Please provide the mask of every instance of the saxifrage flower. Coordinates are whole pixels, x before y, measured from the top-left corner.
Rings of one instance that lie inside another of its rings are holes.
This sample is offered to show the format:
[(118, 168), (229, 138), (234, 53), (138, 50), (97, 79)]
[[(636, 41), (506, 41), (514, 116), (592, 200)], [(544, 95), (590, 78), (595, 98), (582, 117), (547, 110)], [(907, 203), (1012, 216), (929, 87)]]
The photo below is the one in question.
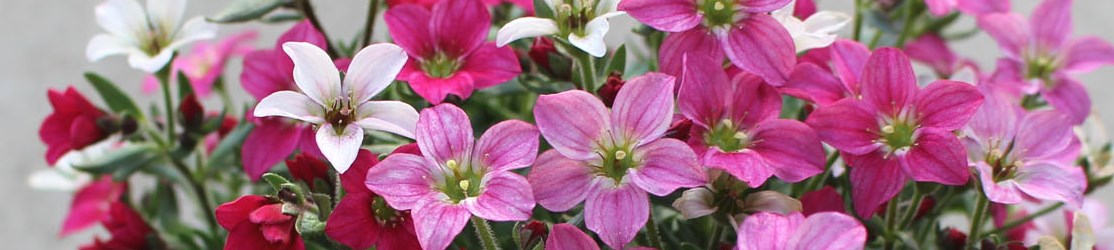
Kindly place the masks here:
[(547, 8), (552, 10), (554, 17), (550, 18), (532, 17), (520, 17), (504, 25), (497, 33), (497, 45), (501, 47), (519, 39), (543, 36), (554, 36), (595, 57), (601, 57), (606, 54), (607, 48), (604, 38), (610, 29), (609, 18), (619, 16), (626, 13), (616, 10), (620, 0), (546, 0)]
[(90, 61), (96, 61), (108, 56), (124, 54), (128, 56), (128, 62), (131, 67), (142, 70), (148, 73), (153, 73), (165, 67), (170, 61), (177, 49), (189, 43), (215, 37), (217, 26), (208, 22), (202, 17), (194, 17), (182, 23), (186, 0), (148, 0), (145, 10), (137, 0), (107, 0), (96, 7), (96, 21), (108, 33), (95, 36), (88, 44), (86, 55)]
[(738, 229), (738, 250), (811, 250), (815, 249), (830, 250), (848, 250), (863, 249), (867, 236), (867, 229), (853, 217), (845, 214), (833, 212), (822, 212), (806, 216), (799, 213), (784, 215), (775, 213), (761, 212), (747, 217)]

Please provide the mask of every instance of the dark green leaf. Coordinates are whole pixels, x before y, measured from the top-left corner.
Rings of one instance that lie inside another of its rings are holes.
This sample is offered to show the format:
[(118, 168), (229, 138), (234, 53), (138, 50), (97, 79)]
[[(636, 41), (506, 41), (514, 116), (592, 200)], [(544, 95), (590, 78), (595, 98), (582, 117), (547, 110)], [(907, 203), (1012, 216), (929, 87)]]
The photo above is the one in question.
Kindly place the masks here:
[(621, 76), (625, 71), (627, 57), (626, 48), (624, 44), (616, 50), (611, 58), (607, 62), (603, 72), (605, 74), (609, 74), (613, 72), (618, 72)]
[(233, 0), (221, 11), (212, 17), (207, 18), (210, 22), (223, 23), (231, 23), (248, 21), (257, 19), (283, 5), (287, 1), (281, 0)]
[(187, 96), (194, 93), (194, 89), (190, 80), (186, 75), (182, 73), (177, 74), (178, 93), (179, 101), (183, 99)]
[(214, 149), (209, 160), (210, 169), (215, 169), (224, 168), (230, 165), (236, 164), (236, 157), (243, 142), (253, 129), (255, 127), (249, 122), (244, 122), (228, 133)]
[(535, 11), (535, 16), (541, 18), (554, 19), (555, 13), (554, 15), (554, 10), (551, 9), (546, 0), (533, 0), (533, 3)]
[(84, 76), (89, 81), (111, 110), (116, 113), (127, 114), (142, 120), (143, 114), (133, 100), (113, 83), (98, 74), (91, 72), (86, 72)]
[(285, 178), (280, 175), (272, 173), (266, 173), (261, 177), (269, 184), (270, 184), (275, 191), (281, 191), (284, 186), (288, 184), (293, 184), (289, 180)]
[(115, 179), (120, 180), (125, 179), (131, 174), (143, 166), (152, 162), (159, 158), (160, 154), (159, 148), (155, 145), (151, 144), (130, 144), (111, 152), (105, 154), (89, 162), (74, 165), (76, 169), (94, 174), (111, 174)]

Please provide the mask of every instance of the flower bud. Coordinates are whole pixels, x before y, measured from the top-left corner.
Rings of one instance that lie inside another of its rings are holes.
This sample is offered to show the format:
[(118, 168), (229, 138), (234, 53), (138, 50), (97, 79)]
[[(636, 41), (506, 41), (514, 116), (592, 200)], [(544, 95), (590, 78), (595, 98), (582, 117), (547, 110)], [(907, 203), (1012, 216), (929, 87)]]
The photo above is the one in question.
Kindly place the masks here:
[(625, 83), (620, 74), (613, 72), (608, 77), (605, 85), (600, 87), (597, 92), (604, 104), (608, 107), (612, 107), (614, 101), (620, 90)]
[(545, 239), (547, 238), (549, 231), (545, 223), (536, 220), (532, 220), (526, 223), (518, 225), (515, 230), (518, 235), (519, 241), (519, 249), (533, 249)]
[(663, 137), (676, 139), (683, 141), (688, 141), (693, 123), (691, 120), (683, 117), (675, 117), (674, 121), (666, 132)]
[(180, 124), (188, 131), (194, 132), (195, 131), (199, 131), (204, 121), (204, 109), (194, 94), (191, 94), (182, 99), (178, 109), (181, 119)]
[(801, 202), (787, 195), (774, 191), (767, 190), (753, 193), (746, 197), (744, 210), (748, 212), (771, 212), (785, 215), (801, 211), (802, 207)]
[(713, 192), (706, 188), (693, 188), (683, 192), (682, 196), (673, 202), (672, 206), (679, 211), (685, 219), (693, 219), (705, 216), (714, 213), (717, 209), (713, 203), (714, 201), (714, 196)]
[(941, 235), (938, 243), (941, 249), (963, 249), (965, 245), (967, 240), (967, 236), (965, 233), (961, 232), (954, 228), (949, 228), (944, 229)]
[(530, 48), (528, 54), (532, 61), (541, 67), (547, 70), (551, 68), (550, 59), (551, 53), (558, 53), (556, 49), (552, 40), (548, 38), (542, 37), (537, 37), (534, 41), (533, 45)]

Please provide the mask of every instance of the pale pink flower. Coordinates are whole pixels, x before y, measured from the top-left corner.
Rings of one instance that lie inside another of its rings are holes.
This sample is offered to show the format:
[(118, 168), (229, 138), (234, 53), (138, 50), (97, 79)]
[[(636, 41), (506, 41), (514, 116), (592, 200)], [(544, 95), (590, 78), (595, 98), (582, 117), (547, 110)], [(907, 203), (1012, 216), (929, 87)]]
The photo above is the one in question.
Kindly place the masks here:
[[(214, 44), (206, 41), (199, 41), (190, 49), (189, 53), (182, 54), (171, 63), (171, 73), (169, 81), (177, 81), (177, 74), (185, 74), (190, 83), (195, 94), (202, 98), (208, 97), (212, 91), (217, 79), (223, 75), (225, 63), (234, 56), (242, 56), (253, 50), (249, 43), (257, 37), (256, 31), (245, 31), (226, 38)], [(142, 88), (145, 94), (150, 94), (155, 92), (160, 88), (158, 79), (153, 75), (148, 75), (144, 80)]]
[(186, 9), (186, 0), (148, 0), (145, 8), (136, 0), (107, 0), (96, 7), (96, 22), (109, 33), (93, 36), (87, 47), (86, 56), (92, 62), (113, 55), (127, 55), (129, 66), (152, 74), (167, 66), (177, 49), (190, 43), (215, 37), (217, 26), (207, 22), (200, 16), (191, 18), (183, 23), (183, 16)]
[(833, 212), (820, 212), (806, 217), (800, 213), (795, 213), (784, 215), (774, 213), (762, 212), (748, 216), (737, 229), (737, 249), (742, 250), (842, 250), (862, 249), (866, 241), (867, 233), (866, 228), (853, 217), (845, 214)]
[[(1095, 250), (1114, 250), (1114, 228), (1107, 224), (1109, 219), (1109, 211), (1102, 200), (1088, 198), (1083, 201), (1081, 208), (1077, 210), (1062, 208), (1047, 215), (1038, 217), (1032, 221), (1033, 227), (1025, 233), (1025, 242), (1027, 246), (1037, 245), (1041, 238), (1051, 237), (1063, 245), (1070, 245), (1079, 243), (1073, 239), (1080, 238), (1090, 238)], [(1089, 228), (1081, 228), (1075, 225), (1077, 215), (1085, 215), (1090, 225)], [(1034, 211), (1041, 207), (1030, 205), (1025, 207)], [(1074, 235), (1075, 232), (1086, 232), (1092, 235)], [(1050, 204), (1043, 204), (1039, 206), (1047, 206)]]

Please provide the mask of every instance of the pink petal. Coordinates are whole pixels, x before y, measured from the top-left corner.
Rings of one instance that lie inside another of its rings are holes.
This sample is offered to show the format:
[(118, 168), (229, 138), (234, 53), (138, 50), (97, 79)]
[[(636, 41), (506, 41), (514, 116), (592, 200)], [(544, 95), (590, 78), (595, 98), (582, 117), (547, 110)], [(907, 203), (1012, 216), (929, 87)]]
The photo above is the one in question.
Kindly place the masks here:
[(420, 156), (408, 154), (392, 154), (367, 172), (367, 176), (365, 184), (369, 190), (381, 196), (394, 208), (400, 210), (413, 209), (434, 192), (432, 188), (432, 175), (430, 168), (434, 163), (428, 161)]
[(472, 215), (469, 212), (465, 207), (458, 205), (454, 205), (438, 201), (429, 201), (414, 209), (412, 215), (414, 220), (415, 232), (418, 237), (419, 242), (423, 249), (444, 249), (448, 247), (456, 236), (462, 231)]
[(553, 225), (548, 238), (545, 243), (545, 250), (599, 250), (600, 248), (592, 238), (575, 226), (565, 223)]
[(717, 63), (722, 62), (725, 57), (724, 50), (722, 49), (718, 39), (708, 30), (701, 27), (697, 27), (686, 31), (668, 34), (663, 41), (659, 50), (659, 64), (660, 72), (671, 75), (683, 77), (684, 58), (686, 54), (691, 57), (705, 57)]
[(1023, 168), (1019, 168), (1016, 179), (1017, 183), (1017, 188), (1026, 194), (1041, 200), (1046, 200), (1061, 201), (1066, 203), (1070, 206), (1076, 208), (1080, 207), (1083, 202), (1083, 197), (1088, 181), (1081, 168), (1072, 166), (1062, 166), (1052, 163), (1040, 162), (1026, 164)]
[(907, 44), (904, 51), (912, 60), (924, 63), (929, 65), (938, 73), (947, 76), (951, 75), (958, 62), (958, 58), (952, 50), (947, 45), (947, 41), (935, 33), (929, 33)]
[(879, 148), (880, 144), (875, 142), (879, 137), (877, 118), (867, 109), (863, 108), (861, 103), (853, 99), (845, 99), (829, 106), (819, 108), (808, 117), (806, 123), (815, 130), (820, 138), (830, 145), (840, 150), (853, 154), (865, 154)]
[(1089, 72), (1101, 66), (1114, 64), (1114, 46), (1102, 39), (1097, 37), (1084, 37), (1073, 41), (1067, 45), (1062, 55), (1064, 62), (1060, 72), (1080, 73)]
[(1024, 115), (1021, 107), (1006, 97), (1000, 92), (985, 91), (986, 95), (982, 106), (973, 114), (963, 131), (968, 134), (968, 139), (976, 141), (982, 145), (979, 146), (989, 146), (993, 144), (992, 140), (999, 140), (1002, 138), (1014, 138), (1019, 120)]
[(416, 59), (424, 59), (435, 54), (432, 33), (430, 29), (431, 14), (428, 9), (417, 5), (407, 4), (389, 8), (383, 15), (385, 21), (395, 44), (401, 46), (412, 56)]
[(636, 185), (626, 185), (616, 186), (614, 182), (609, 179), (594, 183), (589, 191), (584, 210), (586, 227), (594, 232), (610, 247), (614, 249), (622, 249), (633, 239), (649, 218), (649, 201), (646, 192)]
[(586, 198), (588, 189), (593, 177), (592, 170), (586, 163), (566, 158), (554, 150), (547, 150), (539, 156), (536, 163), (527, 176), (527, 180), (530, 184), (537, 202), (548, 210), (562, 212), (573, 208)]
[(459, 0), (457, 1), (443, 1), (433, 6), (431, 28), (438, 50), (453, 58), (466, 55), (484, 42), (490, 29), (491, 17), (486, 6), (479, 1), (473, 0)]
[[(369, 191), (365, 184), (368, 170), (379, 163), (378, 155), (374, 154), (368, 150), (360, 150), (356, 159), (348, 172), (339, 175), (340, 183), (346, 193), (366, 193)], [(299, 155), (300, 159), (303, 155)], [(322, 173), (328, 174), (323, 171)]]
[(316, 141), (322, 153), (338, 173), (343, 173), (353, 164), (364, 139), (364, 130), (355, 124), (349, 124), (339, 133), (330, 123), (326, 123), (319, 126), (316, 136)]
[(901, 191), (907, 181), (898, 160), (892, 158), (888, 159), (882, 157), (882, 152), (858, 156), (843, 154), (850, 166), (850, 181), (852, 185), (852, 203), (858, 215), (863, 218), (868, 218), (875, 212), (878, 207), (891, 199)]
[(407, 54), (402, 48), (392, 44), (387, 43), (371, 44), (358, 51), (349, 65), (347, 73), (343, 81), (344, 93), (351, 93), (353, 99), (350, 101), (356, 103), (362, 103), (370, 99), (378, 94), (389, 86), (399, 73), (408, 60)]
[(1014, 137), (1014, 144), (1016, 155), (1023, 157), (1023, 160), (1027, 160), (1046, 159), (1065, 150), (1075, 137), (1070, 120), (1067, 116), (1053, 110), (1043, 110), (1041, 111), (1033, 111), (1026, 114), (1017, 125), (1016, 137)]
[(507, 120), (494, 125), (485, 132), (480, 138), (473, 153), (472, 159), (481, 163), (491, 171), (511, 170), (526, 167), (533, 164), (538, 154), (539, 140), (539, 133), (536, 127), (528, 123), (516, 120)]
[(461, 160), (470, 155), (475, 141), (470, 121), (465, 112), (456, 106), (449, 104), (443, 104), (422, 110), (417, 125), (416, 132), (417, 142), (423, 154), (428, 160), (437, 164), (442, 164), (450, 160)]
[(842, 39), (837, 41), (830, 47), (833, 67), (838, 76), (852, 93), (857, 94), (861, 93), (859, 87), (861, 78), (871, 55), (871, 50), (862, 44), (851, 40)]
[(245, 139), (242, 146), (242, 162), (245, 172), (252, 181), (258, 181), (261, 176), (272, 168), (277, 163), (287, 158), (294, 150), (302, 136), (301, 127), (279, 119), (262, 119)]
[(1068, 115), (1073, 124), (1081, 124), (1088, 116), (1092, 107), (1092, 102), (1084, 86), (1078, 81), (1066, 76), (1057, 76), (1051, 81), (1054, 81), (1052, 89), (1043, 89), (1042, 95), (1049, 103), (1053, 108), (1062, 113)]
[(1030, 18), (1029, 22), (1031, 26), (1034, 38), (1041, 49), (1055, 50), (1060, 48), (1067, 39), (1071, 35), (1073, 26), (1071, 14), (1072, 0), (1044, 0), (1035, 10)]
[(535, 199), (531, 192), (530, 185), (524, 177), (509, 171), (495, 171), (484, 176), (483, 183), (483, 192), (474, 200), (465, 200), (462, 204), (473, 214), (481, 218), (494, 221), (523, 221), (529, 219), (535, 205)]
[(912, 101), (917, 93), (918, 88), (913, 70), (908, 58), (900, 50), (893, 48), (883, 48), (875, 51), (871, 56), (863, 73), (861, 94), (864, 101), (871, 104), (878, 110), (889, 115), (895, 115)]
[(993, 172), (992, 167), (981, 161), (975, 164), (975, 168), (979, 176), (983, 191), (987, 198), (995, 203), (1010, 204), (1017, 204), (1023, 201), (1022, 192), (1018, 189), (1016, 180), (1009, 179), (998, 182), (994, 182)]
[(126, 184), (114, 182), (110, 176), (104, 176), (97, 180), (88, 184), (76, 193), (73, 198), (70, 209), (63, 223), (59, 236), (63, 237), (87, 228), (92, 226), (101, 221), (108, 214), (111, 204), (117, 201), (126, 189)]
[(518, 58), (515, 54), (513, 49), (508, 47), (501, 48), (497, 48), (494, 43), (486, 43), (481, 45), (467, 57), (463, 59), (464, 63), (459, 71), (467, 73), (473, 79), (475, 88), (480, 89), (495, 86), (506, 82), (516, 77), (522, 72)]
[(642, 23), (661, 31), (670, 32), (681, 32), (686, 31), (700, 25), (703, 20), (702, 16), (697, 11), (697, 7), (695, 1), (687, 0), (627, 0), (619, 3), (618, 10), (624, 11), (629, 15)]
[(619, 92), (615, 99), (611, 117), (615, 142), (621, 145), (625, 143), (634, 143), (639, 146), (661, 137), (670, 125), (674, 107), (673, 93), (675, 78), (671, 76), (659, 73), (650, 73), (629, 80)]
[(790, 238), (805, 219), (800, 213), (795, 213), (787, 215), (765, 212), (759, 212), (746, 217), (742, 224), (738, 227), (737, 241), (739, 250), (770, 250), (793, 249), (786, 246)]
[(243, 70), (240, 76), (241, 84), (245, 91), (253, 96), (257, 100), (261, 100), (272, 93), (284, 90), (294, 90), (295, 87), (292, 74), (293, 70), (293, 64), (287, 56), (280, 51), (263, 50), (250, 52), (243, 58)]
[(697, 160), (696, 156), (688, 145), (678, 140), (666, 138), (654, 141), (634, 149), (634, 158), (636, 162), (642, 162), (641, 166), (627, 170), (631, 181), (646, 191), (657, 196), (667, 196), (675, 190), (684, 187), (694, 187), (706, 184), (705, 176)]
[(372, 203), (374, 198), (373, 194), (365, 192), (363, 193), (350, 193), (344, 196), (329, 216), (325, 228), (325, 232), (328, 237), (344, 245), (354, 249), (367, 249), (379, 242), (382, 231), (386, 230), (377, 220), (373, 211)]
[(957, 0), (926, 0), (925, 2), (931, 14), (938, 17), (947, 15), (949, 13), (955, 8), (957, 4)]
[(813, 130), (805, 124), (795, 120), (773, 119), (761, 123), (751, 132), (755, 143), (750, 149), (758, 153), (769, 166), (773, 167), (774, 173), (779, 178), (787, 182), (794, 183), (819, 174), (824, 171), (825, 153), (819, 138)]
[(279, 37), (275, 45), (275, 50), (281, 50), (284, 43), (291, 42), (304, 42), (309, 43), (323, 49), (328, 47), (328, 43), (321, 32), (317, 30), (309, 20), (305, 20), (300, 22), (284, 33)]
[(544, 95), (539, 96), (534, 109), (534, 116), (539, 129), (546, 140), (555, 149), (566, 157), (579, 160), (585, 160), (597, 157), (596, 152), (596, 143), (602, 140), (605, 131), (611, 127), (611, 121), (609, 113), (601, 101), (591, 94), (583, 91), (573, 90), (556, 94)]
[(1012, 58), (1020, 58), (1023, 49), (1029, 45), (1030, 33), (1028, 25), (1022, 16), (1014, 13), (997, 13), (995, 14), (989, 14), (978, 17), (978, 26), (987, 32), (999, 45), (1007, 55)]
[(341, 91), (341, 82), (340, 75), (338, 70), (333, 62), (324, 50), (311, 44), (300, 42), (289, 42), (283, 45), (283, 50), (289, 55), (295, 66), (293, 71), (294, 79), (301, 92), (322, 106), (332, 101)]
[(744, 11), (752, 13), (769, 12), (780, 9), (784, 7), (792, 2), (792, 0), (737, 0), (738, 4), (742, 7)]
[(816, 249), (839, 250), (855, 250), (863, 248), (867, 237), (867, 232), (864, 226), (859, 221), (852, 217), (841, 213), (829, 212), (825, 212), (812, 215), (799, 224), (798, 228), (789, 238), (785, 249)]
[(703, 127), (709, 128), (720, 122), (727, 110), (727, 101), (730, 97), (732, 86), (725, 72), (720, 68), (721, 62), (716, 62), (709, 58), (688, 54), (683, 58), (685, 67), (678, 96), (678, 106), (683, 115)]
[(957, 137), (950, 131), (927, 127), (916, 130), (918, 135), (914, 144), (904, 156), (898, 155), (897, 160), (901, 161), (901, 166), (907, 174), (915, 180), (921, 182), (934, 182), (949, 185), (961, 185), (967, 182), (969, 175), (966, 153), (965, 149)]
[(722, 152), (717, 149), (709, 149), (705, 154), (703, 160), (703, 164), (712, 168), (722, 169), (736, 178), (746, 183), (751, 187), (759, 187), (770, 177), (774, 175), (774, 169), (760, 154), (752, 150), (746, 150), (739, 152)]
[[(790, 35), (781, 24), (767, 14), (753, 14), (729, 30), (726, 35), (719, 37), (727, 56), (735, 65), (744, 70), (758, 75), (767, 82), (775, 86), (783, 85), (796, 64), (796, 60), (794, 44)], [(752, 0), (756, 2), (785, 2), (779, 6), (782, 6), (789, 1), (771, 0)]]
[(960, 0), (958, 3), (958, 9), (966, 14), (976, 16), (992, 13), (1003, 12), (1008, 12), (1011, 8), (1010, 0)]
[(916, 94), (914, 105), (916, 112), (917, 120), (921, 126), (938, 128), (946, 130), (957, 130), (966, 124), (983, 102), (983, 96), (973, 85), (965, 83), (945, 80), (939, 80), (930, 84)]
[[(427, 75), (418, 68), (417, 71), (412, 71), (407, 81), (411, 88), (421, 97), (432, 104), (439, 104), (451, 94), (466, 100), (470, 96), (474, 89), (474, 81), (468, 72), (457, 72), (446, 78), (435, 78)], [(418, 67), (417, 62), (412, 62), (413, 66), (407, 65), (408, 68), (414, 67)], [(407, 70), (403, 69), (404, 75)]]
[(763, 121), (777, 118), (781, 111), (782, 97), (775, 88), (765, 83), (757, 76), (750, 74), (738, 74), (732, 80), (730, 84), (733, 89), (729, 94), (729, 111), (728, 115), (735, 123), (745, 127), (754, 126)]
[(826, 186), (820, 189), (806, 193), (799, 198), (803, 208), (802, 213), (807, 216), (822, 212), (833, 212), (846, 213), (843, 198), (840, 193), (830, 186)]
[(782, 93), (799, 98), (816, 104), (820, 106), (827, 106), (843, 98), (849, 93), (844, 84), (829, 71), (822, 68), (812, 63), (802, 63), (797, 65), (793, 73), (787, 81), (786, 84), (779, 89)]

